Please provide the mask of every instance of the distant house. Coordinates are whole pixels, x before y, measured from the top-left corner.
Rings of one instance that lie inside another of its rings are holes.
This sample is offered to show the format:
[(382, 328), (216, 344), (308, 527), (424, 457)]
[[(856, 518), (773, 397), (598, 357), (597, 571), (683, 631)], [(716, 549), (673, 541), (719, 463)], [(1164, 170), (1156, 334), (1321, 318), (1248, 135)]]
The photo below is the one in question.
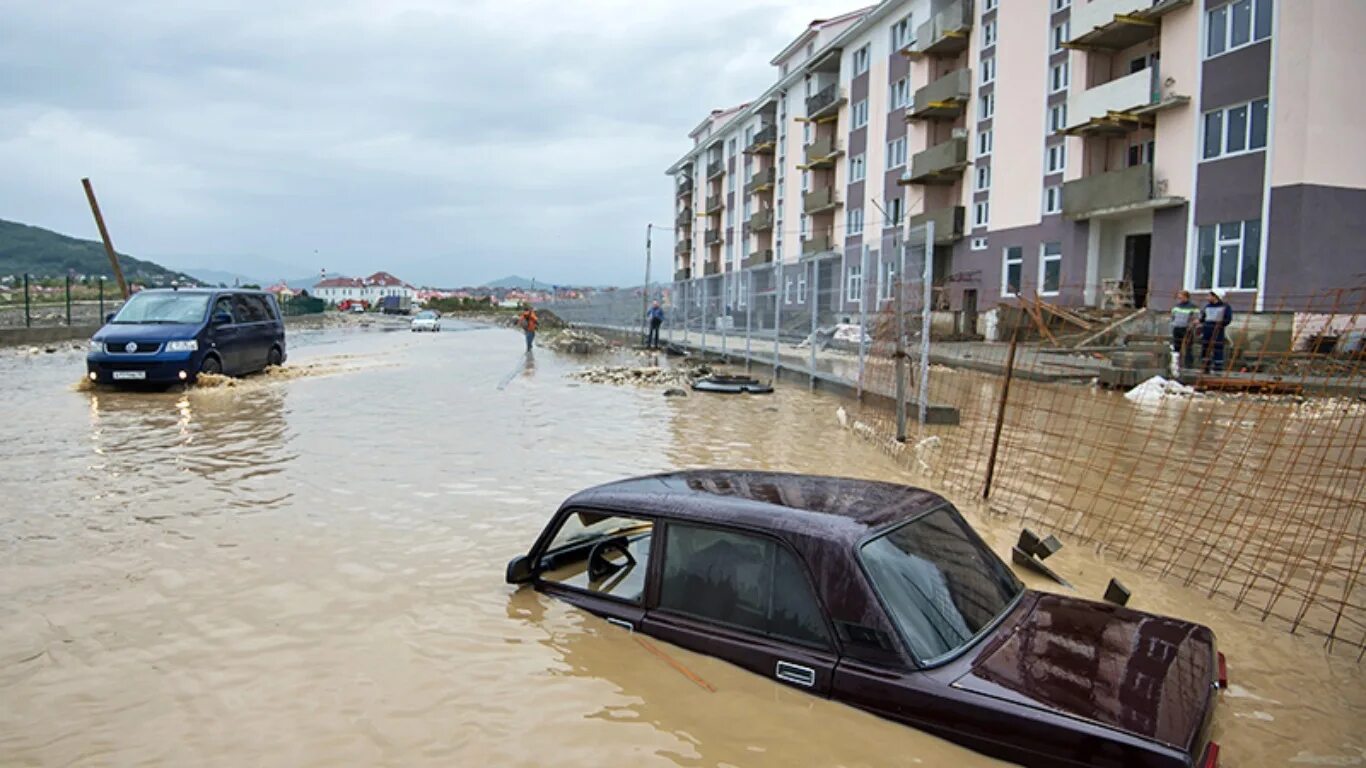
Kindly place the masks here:
[(274, 294), (279, 302), (285, 302), (293, 298), (297, 293), (282, 280), (274, 285), (268, 286), (265, 290)]
[(381, 271), (364, 278), (334, 277), (323, 280), (316, 284), (313, 292), (314, 296), (329, 302), (336, 303), (346, 300), (361, 300), (373, 304), (386, 296), (404, 296), (413, 301), (419, 296), (417, 289), (388, 272)]

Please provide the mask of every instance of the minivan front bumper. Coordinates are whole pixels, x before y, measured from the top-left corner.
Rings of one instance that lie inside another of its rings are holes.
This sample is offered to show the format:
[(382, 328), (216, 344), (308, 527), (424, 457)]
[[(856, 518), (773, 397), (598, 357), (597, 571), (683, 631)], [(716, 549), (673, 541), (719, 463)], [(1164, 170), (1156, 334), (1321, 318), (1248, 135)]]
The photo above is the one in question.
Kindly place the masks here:
[(131, 385), (142, 383), (165, 383), (192, 382), (195, 378), (199, 368), (196, 352), (159, 352), (152, 354), (113, 354), (93, 351), (87, 354), (87, 377), (93, 382), (102, 384)]

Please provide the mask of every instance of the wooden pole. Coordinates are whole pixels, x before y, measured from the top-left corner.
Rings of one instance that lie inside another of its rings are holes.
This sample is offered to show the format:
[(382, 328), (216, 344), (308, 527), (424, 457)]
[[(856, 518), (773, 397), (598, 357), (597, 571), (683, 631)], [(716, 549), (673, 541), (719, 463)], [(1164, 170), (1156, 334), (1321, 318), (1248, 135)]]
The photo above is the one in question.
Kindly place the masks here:
[(130, 295), (128, 286), (120, 267), (117, 254), (114, 248), (103, 218), (91, 183), (88, 178), (83, 178), (82, 183), (115, 277), (119, 285), (122, 298), (126, 301)]
[(998, 406), (998, 410), (986, 473), (983, 495), (984, 500), (988, 499), (991, 491), (998, 450), (1008, 398), (1009, 389), (1013, 375), (1013, 369), (1018, 341), (1019, 329), (1018, 324), (1013, 331), (1007, 358), (1005, 376)]

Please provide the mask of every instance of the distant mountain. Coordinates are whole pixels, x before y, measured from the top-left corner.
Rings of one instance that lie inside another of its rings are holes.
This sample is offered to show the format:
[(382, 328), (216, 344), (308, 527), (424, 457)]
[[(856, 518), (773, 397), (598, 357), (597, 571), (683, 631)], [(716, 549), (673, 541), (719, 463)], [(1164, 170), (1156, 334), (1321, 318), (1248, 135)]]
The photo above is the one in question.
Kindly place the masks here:
[(543, 288), (549, 288), (551, 284), (544, 281), (534, 281), (530, 279), (518, 276), (509, 276), (497, 280), (486, 283), (482, 286), (486, 288), (528, 290), (534, 287)]
[(264, 281), (259, 278), (229, 271), (193, 267), (185, 268), (185, 272), (197, 279), (210, 285), (217, 285), (221, 284), (229, 286), (249, 284), (264, 285), (275, 281)]
[[(103, 276), (112, 280), (113, 274), (102, 244), (96, 241), (77, 239), (41, 228), (0, 219), (0, 276), (29, 274), (38, 277), (61, 277), (69, 272), (89, 276)], [(171, 283), (190, 284), (201, 282), (190, 275), (169, 269), (158, 264), (119, 254), (120, 265), (126, 280), (151, 285), (166, 285)]]
[(315, 285), (321, 281), (321, 277), (317, 276), (295, 279), (287, 279), (286, 283), (291, 289), (298, 290), (312, 290)]

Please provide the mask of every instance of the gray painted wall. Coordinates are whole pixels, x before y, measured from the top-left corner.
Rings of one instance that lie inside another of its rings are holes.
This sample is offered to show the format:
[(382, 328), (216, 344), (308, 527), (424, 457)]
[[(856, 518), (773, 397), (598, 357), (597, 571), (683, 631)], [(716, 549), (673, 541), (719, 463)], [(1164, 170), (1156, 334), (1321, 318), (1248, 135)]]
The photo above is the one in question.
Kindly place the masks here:
[[(1272, 188), (1271, 193), (1266, 271), (1264, 309), (1275, 310), (1288, 303), (1287, 309), (1307, 309), (1304, 297), (1334, 289), (1366, 286), (1366, 189), (1301, 184)], [(1326, 312), (1326, 306), (1321, 303), (1314, 308)], [(1354, 302), (1351, 311), (1360, 311)]]
[(1261, 214), (1264, 177), (1265, 152), (1258, 152), (1203, 162), (1199, 166), (1196, 185), (1195, 216), (1197, 226), (1260, 218)]

